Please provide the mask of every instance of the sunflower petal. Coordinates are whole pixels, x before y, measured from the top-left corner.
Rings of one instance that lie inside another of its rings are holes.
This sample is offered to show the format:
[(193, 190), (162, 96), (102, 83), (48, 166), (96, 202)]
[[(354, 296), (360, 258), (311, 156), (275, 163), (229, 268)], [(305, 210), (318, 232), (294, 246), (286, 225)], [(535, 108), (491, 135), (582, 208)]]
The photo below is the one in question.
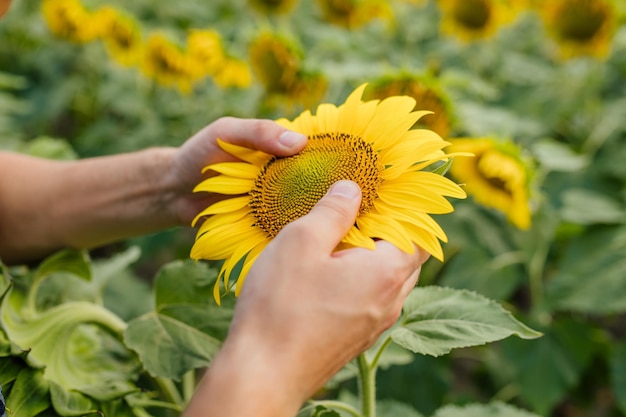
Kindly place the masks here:
[(402, 226), (415, 244), (428, 252), (438, 260), (443, 261), (444, 257), (443, 251), (440, 243), (434, 235), (423, 229), (413, 224), (404, 222), (400, 222)]
[(341, 241), (357, 247), (362, 247), (373, 250), (376, 248), (374, 240), (365, 234), (360, 230), (356, 227), (352, 227), (348, 233)]
[(250, 270), (254, 263), (261, 253), (269, 243), (269, 240), (265, 240), (265, 241), (258, 245), (253, 248), (247, 255), (239, 277), (236, 283), (235, 294), (237, 296), (239, 296), (244, 283)]
[(222, 175), (218, 175), (204, 180), (194, 188), (193, 192), (210, 192), (229, 195), (243, 194), (249, 192), (254, 184), (254, 180), (248, 179), (238, 178)]
[(257, 177), (261, 167), (244, 162), (224, 162), (220, 163), (209, 165), (203, 168), (202, 172), (204, 173), (210, 170), (233, 177), (240, 178), (250, 179), (254, 179)]
[(409, 253), (413, 253), (415, 249), (412, 242), (403, 226), (397, 220), (371, 212), (358, 217), (356, 221), (359, 228), (366, 235), (383, 239), (388, 241), (396, 246), (403, 251)]
[(239, 197), (229, 198), (215, 203), (211, 205), (199, 213), (193, 220), (191, 226), (194, 227), (201, 218), (209, 215), (231, 213), (229, 212), (237, 211), (243, 208), (248, 204), (250, 200), (250, 196)]
[(227, 142), (217, 138), (217, 142), (220, 148), (226, 152), (246, 162), (248, 162), (257, 166), (261, 166), (265, 164), (272, 156), (261, 151), (255, 150), (248, 148), (240, 146)]

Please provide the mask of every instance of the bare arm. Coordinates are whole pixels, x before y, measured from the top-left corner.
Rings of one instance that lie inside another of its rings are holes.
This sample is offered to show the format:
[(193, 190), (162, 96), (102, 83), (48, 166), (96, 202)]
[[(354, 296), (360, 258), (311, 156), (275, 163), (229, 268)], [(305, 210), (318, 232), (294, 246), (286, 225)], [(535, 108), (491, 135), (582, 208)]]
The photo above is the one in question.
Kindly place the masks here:
[(11, 264), (39, 258), (63, 247), (90, 248), (124, 238), (157, 231), (180, 225), (189, 225), (192, 217), (218, 197), (208, 194), (195, 194), (191, 191), (202, 178), (201, 169), (207, 164), (234, 159), (217, 146), (216, 138), (282, 156), (298, 152), (306, 143), (304, 136), (287, 131), (272, 121), (248, 119), (222, 118), (203, 129), (178, 148), (155, 148), (131, 153), (73, 161), (51, 161), (0, 151), (0, 258)]

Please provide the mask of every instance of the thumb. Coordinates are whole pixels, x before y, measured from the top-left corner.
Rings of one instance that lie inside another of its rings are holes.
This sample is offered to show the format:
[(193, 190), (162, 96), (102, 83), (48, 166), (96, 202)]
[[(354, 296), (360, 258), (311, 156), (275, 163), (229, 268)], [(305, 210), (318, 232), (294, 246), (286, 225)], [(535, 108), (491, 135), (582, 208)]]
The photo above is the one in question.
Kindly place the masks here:
[(314, 244), (321, 249), (330, 253), (332, 252), (354, 224), (361, 202), (361, 191), (358, 185), (351, 181), (345, 180), (341, 180), (332, 185), (326, 195), (319, 200), (309, 213), (298, 220), (303, 225), (307, 225), (310, 230), (314, 231), (311, 237), (315, 240)]

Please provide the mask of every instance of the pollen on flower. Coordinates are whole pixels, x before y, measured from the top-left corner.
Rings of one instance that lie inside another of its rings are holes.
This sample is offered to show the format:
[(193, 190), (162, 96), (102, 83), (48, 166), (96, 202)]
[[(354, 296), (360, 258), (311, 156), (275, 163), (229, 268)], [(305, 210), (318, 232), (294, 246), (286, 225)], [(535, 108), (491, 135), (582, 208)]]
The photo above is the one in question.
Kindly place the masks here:
[(324, 133), (310, 136), (307, 148), (298, 154), (287, 158), (272, 158), (261, 170), (250, 193), (251, 198), (249, 205), (256, 220), (255, 224), (270, 237), (275, 237), (285, 225), (308, 213), (335, 181), (346, 179), (354, 181), (361, 187), (363, 195), (360, 213), (366, 213), (372, 208), (377, 195), (377, 190), (382, 180), (380, 174), (383, 169), (372, 146), (361, 139), (344, 133)]

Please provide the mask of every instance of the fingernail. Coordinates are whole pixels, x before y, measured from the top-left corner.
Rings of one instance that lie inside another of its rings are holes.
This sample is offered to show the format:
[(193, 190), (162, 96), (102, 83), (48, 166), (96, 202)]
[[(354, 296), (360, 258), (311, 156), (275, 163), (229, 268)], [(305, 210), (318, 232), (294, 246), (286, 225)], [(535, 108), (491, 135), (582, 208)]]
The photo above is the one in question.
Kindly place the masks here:
[(355, 183), (351, 181), (347, 180), (342, 180), (337, 182), (333, 185), (329, 191), (329, 194), (334, 195), (341, 196), (349, 199), (353, 199), (357, 198), (360, 194), (360, 190), (359, 186)]
[(292, 149), (306, 140), (306, 136), (302, 134), (296, 132), (290, 131), (285, 131), (279, 136), (278, 141), (282, 146), (288, 149)]

